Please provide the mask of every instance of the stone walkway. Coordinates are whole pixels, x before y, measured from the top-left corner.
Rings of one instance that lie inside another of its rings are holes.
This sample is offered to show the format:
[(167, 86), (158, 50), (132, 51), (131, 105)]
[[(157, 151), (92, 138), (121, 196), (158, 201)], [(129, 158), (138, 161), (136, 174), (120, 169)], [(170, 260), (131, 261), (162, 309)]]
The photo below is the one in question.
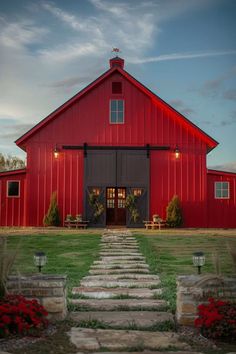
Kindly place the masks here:
[(113, 230), (106, 230), (102, 236), (100, 260), (94, 262), (90, 270), (90, 275), (82, 279), (79, 287), (73, 288), (72, 293), (78, 295), (78, 299), (71, 299), (71, 303), (76, 307), (76, 311), (70, 313), (70, 318), (77, 323), (78, 327), (73, 327), (68, 334), (72, 343), (78, 348), (78, 354), (85, 352), (95, 353), (103, 351), (107, 353), (138, 353), (150, 350), (152, 354), (163, 352), (179, 354), (201, 354), (192, 351), (189, 345), (182, 340), (174, 330), (175, 326), (173, 315), (165, 310), (168, 306), (165, 301), (159, 298), (162, 292), (159, 276), (150, 274), (149, 268), (139, 250), (137, 242), (129, 231)]

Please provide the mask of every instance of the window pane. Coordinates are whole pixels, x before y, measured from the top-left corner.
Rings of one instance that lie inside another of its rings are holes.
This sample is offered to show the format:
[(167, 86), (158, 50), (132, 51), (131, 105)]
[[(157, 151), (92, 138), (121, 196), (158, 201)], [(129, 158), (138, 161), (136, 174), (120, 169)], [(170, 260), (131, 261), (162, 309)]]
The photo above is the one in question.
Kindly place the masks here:
[(9, 182), (8, 180), (8, 196), (19, 196), (19, 181), (13, 181)]
[(118, 111), (122, 111), (123, 113), (123, 100), (118, 100)]
[(222, 182), (222, 188), (224, 189), (228, 189), (228, 182)]
[(115, 201), (111, 199), (112, 200), (107, 200), (107, 208), (114, 208), (115, 205)]
[(221, 190), (216, 189), (215, 196), (217, 198), (221, 198)]
[(123, 123), (124, 119), (123, 118), (123, 112), (118, 112), (118, 117), (117, 122), (119, 123)]
[(117, 109), (117, 100), (111, 100), (111, 111), (116, 111)]
[(111, 121), (112, 123), (116, 123), (117, 119), (117, 113), (115, 112), (111, 112)]
[(118, 208), (123, 208), (121, 209), (125, 208), (125, 200), (121, 199), (119, 200), (118, 201)]
[(224, 189), (226, 190), (222, 190), (222, 197), (224, 198), (228, 198), (229, 196), (228, 190)]

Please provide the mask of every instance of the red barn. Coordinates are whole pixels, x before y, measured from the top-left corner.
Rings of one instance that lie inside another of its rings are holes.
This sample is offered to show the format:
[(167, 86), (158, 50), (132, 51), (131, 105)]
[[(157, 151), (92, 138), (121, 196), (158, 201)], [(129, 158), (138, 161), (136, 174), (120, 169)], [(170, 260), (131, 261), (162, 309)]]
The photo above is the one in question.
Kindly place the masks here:
[[(185, 227), (236, 227), (236, 174), (210, 170), (206, 166), (206, 154), (216, 147), (218, 143), (125, 71), (123, 58), (115, 57), (110, 60), (110, 69), (56, 110), (16, 141), (17, 145), (27, 153), (27, 168), (23, 170), (0, 173), (0, 226), (41, 226), (52, 194), (56, 190), (61, 219), (63, 221), (67, 214), (81, 214), (93, 225), (101, 226), (112, 225), (138, 226), (142, 224), (142, 220), (149, 219), (155, 214), (159, 214), (164, 219), (166, 215), (166, 206), (175, 194), (179, 196), (182, 205)], [(131, 198), (136, 195), (136, 207), (140, 218), (134, 221), (126, 203), (127, 197)]]

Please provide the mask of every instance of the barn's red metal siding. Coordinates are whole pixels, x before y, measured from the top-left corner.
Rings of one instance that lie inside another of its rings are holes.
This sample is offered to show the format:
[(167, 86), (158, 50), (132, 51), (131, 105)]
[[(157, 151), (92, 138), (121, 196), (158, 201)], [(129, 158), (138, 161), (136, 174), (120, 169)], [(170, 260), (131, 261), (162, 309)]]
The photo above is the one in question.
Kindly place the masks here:
[[(221, 171), (208, 170), (207, 177), (208, 186), (207, 187), (208, 196), (207, 209), (207, 213), (208, 227), (212, 227), (235, 228), (236, 226), (236, 173), (229, 173)], [(230, 190), (230, 194), (229, 199), (215, 199), (215, 182), (229, 182)]]
[[(16, 226), (20, 225), (33, 226), (41, 226), (49, 205), (51, 193), (57, 191), (61, 221), (65, 218), (66, 214), (84, 214), (84, 154), (82, 150), (63, 150), (62, 145), (76, 145), (82, 146), (85, 142), (89, 145), (111, 146), (144, 146), (148, 144), (156, 146), (169, 146), (171, 150), (150, 151), (150, 174), (149, 203), (150, 219), (153, 214), (158, 214), (165, 218), (167, 205), (175, 193), (180, 197), (183, 209), (184, 227), (236, 227), (236, 174), (213, 171), (206, 171), (206, 153), (217, 145), (216, 141), (203, 132), (143, 86), (122, 69), (122, 64), (120, 68), (112, 68), (93, 83), (59, 108), (25, 135), (17, 140), (17, 144), (27, 151), (27, 173), (21, 171), (0, 174), (0, 225)], [(109, 105), (110, 99), (125, 99), (125, 113), (124, 124), (109, 124)], [(230, 200), (214, 200), (214, 181), (230, 181)], [(6, 186), (7, 180), (21, 180), (21, 193), (20, 198), (6, 198)], [(112, 95), (112, 81), (122, 81), (123, 93)], [(54, 158), (53, 151), (56, 146), (60, 151), (58, 159)], [(176, 159), (174, 151), (177, 145), (180, 152), (180, 158)]]
[[(0, 173), (0, 226), (25, 226), (25, 216), (26, 186), (26, 170), (17, 170), (16, 171), (12, 171)], [(7, 181), (20, 181), (20, 193), (19, 197), (7, 197)]]
[[(82, 151), (61, 150), (59, 159), (55, 160), (53, 156), (53, 149), (57, 145), (59, 149), (63, 145), (83, 145), (85, 142), (90, 145), (109, 145), (142, 146), (146, 144), (157, 145), (170, 145), (170, 151), (151, 151), (150, 184), (150, 216), (155, 213), (159, 213), (164, 217), (167, 204), (174, 194), (178, 194), (182, 201), (185, 218), (185, 226), (206, 226), (206, 154), (207, 146), (193, 129), (179, 123), (175, 113), (168, 108), (155, 102), (149, 97), (134, 86), (119, 73), (115, 73), (94, 89), (90, 91), (42, 129), (35, 133), (27, 142), (28, 170), (28, 190), (27, 205), (34, 205), (27, 214), (27, 225), (42, 225), (43, 216), (47, 210), (52, 191), (57, 191), (62, 221), (68, 213), (74, 214), (83, 212), (83, 155)], [(125, 123), (117, 125), (109, 124), (109, 102), (110, 98), (125, 98)], [(111, 95), (111, 89), (112, 81), (123, 81), (123, 95)], [(177, 144), (181, 152), (180, 160), (176, 160), (173, 152)]]

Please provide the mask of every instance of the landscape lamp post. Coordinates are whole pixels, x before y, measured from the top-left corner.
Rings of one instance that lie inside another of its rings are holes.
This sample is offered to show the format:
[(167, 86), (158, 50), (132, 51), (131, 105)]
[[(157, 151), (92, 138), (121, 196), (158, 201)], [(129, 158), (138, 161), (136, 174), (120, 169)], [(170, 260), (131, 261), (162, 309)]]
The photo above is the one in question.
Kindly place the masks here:
[(198, 267), (198, 274), (201, 274), (201, 268), (205, 263), (205, 256), (203, 252), (195, 252), (192, 257), (193, 263), (194, 266)]
[(34, 263), (36, 267), (38, 267), (39, 271), (40, 273), (42, 268), (47, 262), (47, 257), (44, 252), (36, 252), (34, 255)]

